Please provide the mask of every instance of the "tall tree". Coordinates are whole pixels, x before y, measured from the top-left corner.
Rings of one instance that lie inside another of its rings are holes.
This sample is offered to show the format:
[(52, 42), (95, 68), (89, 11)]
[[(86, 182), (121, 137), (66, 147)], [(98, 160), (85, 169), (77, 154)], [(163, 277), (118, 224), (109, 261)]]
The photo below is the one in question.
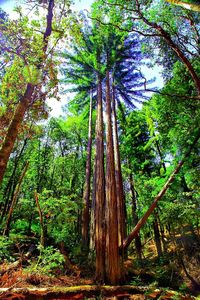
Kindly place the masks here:
[[(27, 38), (23, 45), (26, 49), (21, 49), (22, 45), (18, 47), (7, 45), (1, 45), (1, 49), (8, 52), (13, 52), (16, 57), (18, 56), (22, 60), (24, 69), (25, 79), (26, 85), (25, 83), (22, 90), (18, 96), (19, 98), (17, 99), (18, 103), (14, 112), (5, 137), (1, 147), (0, 154), (0, 183), (2, 182), (9, 158), (12, 151), (25, 115), (35, 100), (46, 96), (46, 94), (41, 92), (41, 87), (47, 79), (44, 71), (46, 67), (47, 59), (47, 50), (51, 34), (52, 34), (52, 28), (54, 5), (54, 0), (49, 0), (47, 6), (46, 27), (44, 33), (42, 37), (36, 36), (34, 33), (31, 45), (35, 44), (35, 39), (39, 39), (39, 45), (40, 49), (37, 48), (38, 54), (35, 58), (34, 67), (32, 64), (32, 58), (30, 57), (29, 48), (30, 47), (26, 45), (31, 41), (27, 39), (30, 34), (28, 31), (28, 24), (25, 30), (26, 30), (25, 35)], [(8, 37), (12, 35), (12, 28), (9, 27), (13, 25), (8, 23), (6, 26), (1, 24), (2, 32), (8, 32)], [(20, 36), (19, 43), (23, 40)], [(26, 54), (22, 54), (24, 50)], [(13, 31), (16, 29), (15, 26)], [(42, 72), (42, 75), (39, 73)]]
[(92, 115), (93, 97), (93, 93), (91, 88), (90, 95), (90, 108), (89, 115), (88, 134), (87, 157), (86, 164), (86, 176), (85, 183), (84, 192), (83, 196), (84, 206), (82, 214), (82, 238), (83, 244), (86, 249), (88, 249), (89, 243), (89, 230), (90, 210), (90, 196), (91, 188), (90, 190), (91, 174), (91, 165), (92, 145)]
[(106, 268), (108, 280), (111, 284), (116, 284), (120, 281), (121, 277), (120, 262), (119, 251), (118, 226), (117, 199), (116, 189), (115, 172), (114, 150), (112, 128), (111, 102), (110, 81), (109, 62), (109, 58), (107, 53), (107, 65), (108, 69), (106, 72), (106, 227), (106, 253), (107, 257)]
[(105, 274), (106, 276), (105, 267), (106, 267), (105, 262), (106, 233), (105, 222), (105, 185), (104, 162), (104, 141), (103, 118), (103, 114), (102, 91), (102, 82), (101, 77), (102, 76), (98, 75), (97, 96), (97, 108), (96, 139), (96, 143), (95, 147), (96, 152), (95, 161), (95, 239), (96, 261), (96, 280), (99, 282), (105, 282)]

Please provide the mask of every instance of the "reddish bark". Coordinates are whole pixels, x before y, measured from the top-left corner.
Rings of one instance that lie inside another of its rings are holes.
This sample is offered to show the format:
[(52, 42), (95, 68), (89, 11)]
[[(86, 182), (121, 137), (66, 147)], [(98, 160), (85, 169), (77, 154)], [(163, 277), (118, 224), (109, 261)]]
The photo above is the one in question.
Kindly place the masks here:
[(34, 89), (33, 85), (29, 83), (27, 86), (24, 96), (21, 99), (17, 106), (13, 117), (10, 124), (5, 138), (2, 145), (0, 152), (0, 183), (1, 183), (6, 170), (7, 164), (11, 153), (13, 149), (14, 145), (16, 139), (22, 122), (25, 114), (28, 109), (30, 99), (31, 99)]
[(95, 169), (96, 167), (95, 174), (95, 215), (95, 237), (96, 259), (96, 281), (104, 283), (105, 279), (105, 185), (104, 162), (104, 147), (103, 132), (104, 134), (103, 125), (103, 118), (102, 95), (102, 85), (100, 76), (98, 76), (98, 81), (97, 102), (98, 100), (97, 107), (97, 118), (96, 123), (97, 121), (96, 132), (96, 148)]
[(123, 183), (121, 167), (121, 163), (119, 147), (119, 140), (118, 136), (117, 119), (116, 109), (115, 100), (116, 102), (115, 95), (115, 87), (113, 83), (112, 88), (112, 102), (113, 122), (113, 141), (114, 145), (115, 163), (115, 172), (117, 200), (118, 220), (118, 226), (119, 244), (120, 246), (123, 242), (124, 237), (125, 238), (126, 229), (125, 218), (125, 201), (124, 196)]
[(119, 255), (118, 232), (118, 225), (117, 202), (116, 186), (115, 177), (115, 172), (114, 149), (112, 131), (111, 105), (110, 92), (110, 87), (109, 70), (106, 73), (106, 134), (106, 276), (108, 282), (114, 285), (118, 283), (121, 278), (120, 259)]

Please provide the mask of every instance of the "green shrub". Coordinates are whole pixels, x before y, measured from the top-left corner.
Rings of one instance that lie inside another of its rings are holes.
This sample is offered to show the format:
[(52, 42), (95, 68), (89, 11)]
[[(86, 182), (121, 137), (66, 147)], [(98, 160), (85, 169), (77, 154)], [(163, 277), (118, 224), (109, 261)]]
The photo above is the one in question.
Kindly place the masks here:
[(11, 251), (13, 247), (13, 243), (9, 238), (2, 236), (0, 236), (0, 262), (2, 262), (4, 260), (12, 261), (13, 259), (11, 255), (12, 251)]
[(27, 272), (32, 273), (38, 273), (42, 275), (50, 275), (59, 274), (63, 273), (64, 269), (64, 256), (60, 253), (58, 249), (56, 249), (51, 246), (45, 248), (39, 244), (38, 249), (40, 252), (38, 259), (34, 262), (27, 268), (26, 269)]

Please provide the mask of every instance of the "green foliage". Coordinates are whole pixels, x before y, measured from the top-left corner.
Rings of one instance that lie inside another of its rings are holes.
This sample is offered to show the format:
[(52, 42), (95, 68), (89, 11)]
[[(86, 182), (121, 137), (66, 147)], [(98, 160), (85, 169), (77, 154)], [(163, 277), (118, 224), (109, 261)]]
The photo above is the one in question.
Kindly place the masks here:
[(0, 238), (0, 262), (3, 262), (5, 260), (12, 261), (13, 259), (12, 255), (13, 247), (13, 241), (10, 239), (6, 237), (2, 236)]
[(38, 255), (37, 261), (33, 262), (30, 266), (26, 268), (26, 272), (33, 274), (48, 275), (50, 276), (63, 273), (64, 268), (64, 261), (65, 261), (63, 256), (58, 250), (51, 246), (49, 246), (45, 248), (40, 245), (39, 244), (38, 249), (40, 252), (39, 257)]
[(76, 234), (74, 234), (75, 225), (76, 223), (77, 213), (79, 206), (76, 200), (74, 199), (71, 200), (70, 197), (62, 196), (64, 197), (58, 198), (52, 197), (51, 194), (52, 192), (47, 190), (43, 190), (43, 193), (39, 196), (41, 208), (43, 213), (45, 223), (47, 227), (48, 236), (52, 238), (56, 242), (54, 243), (59, 243), (64, 241), (68, 241), (68, 247), (73, 246), (76, 240)]

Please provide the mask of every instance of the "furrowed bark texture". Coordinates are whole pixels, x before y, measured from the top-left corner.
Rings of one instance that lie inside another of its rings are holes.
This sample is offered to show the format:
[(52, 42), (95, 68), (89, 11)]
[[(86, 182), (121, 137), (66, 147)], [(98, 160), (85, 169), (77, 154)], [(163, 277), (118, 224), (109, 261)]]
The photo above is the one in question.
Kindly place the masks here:
[(121, 163), (119, 147), (119, 140), (118, 135), (117, 120), (116, 107), (115, 100), (116, 102), (115, 95), (115, 87), (113, 84), (112, 89), (112, 102), (113, 122), (113, 141), (114, 145), (115, 163), (115, 173), (116, 185), (117, 201), (118, 221), (118, 225), (119, 245), (121, 245), (122, 244), (125, 237), (126, 230), (125, 217), (125, 202), (124, 198), (123, 181), (122, 176)]
[(102, 85), (101, 81), (100, 76), (98, 76), (97, 99), (98, 103), (97, 104), (97, 118), (96, 123), (97, 121), (96, 142), (96, 159), (95, 157), (96, 163), (95, 178), (96, 182), (95, 189), (95, 237), (96, 259), (96, 282), (105, 282), (105, 185), (104, 162), (104, 149), (103, 132), (104, 134), (103, 125), (103, 118), (102, 95)]
[(108, 70), (106, 73), (106, 136), (106, 278), (108, 282), (114, 285), (120, 282), (121, 277), (120, 262), (119, 252), (118, 235), (118, 225), (117, 202), (116, 188), (115, 175), (114, 149), (113, 141), (112, 128), (111, 108), (110, 85), (110, 75)]

